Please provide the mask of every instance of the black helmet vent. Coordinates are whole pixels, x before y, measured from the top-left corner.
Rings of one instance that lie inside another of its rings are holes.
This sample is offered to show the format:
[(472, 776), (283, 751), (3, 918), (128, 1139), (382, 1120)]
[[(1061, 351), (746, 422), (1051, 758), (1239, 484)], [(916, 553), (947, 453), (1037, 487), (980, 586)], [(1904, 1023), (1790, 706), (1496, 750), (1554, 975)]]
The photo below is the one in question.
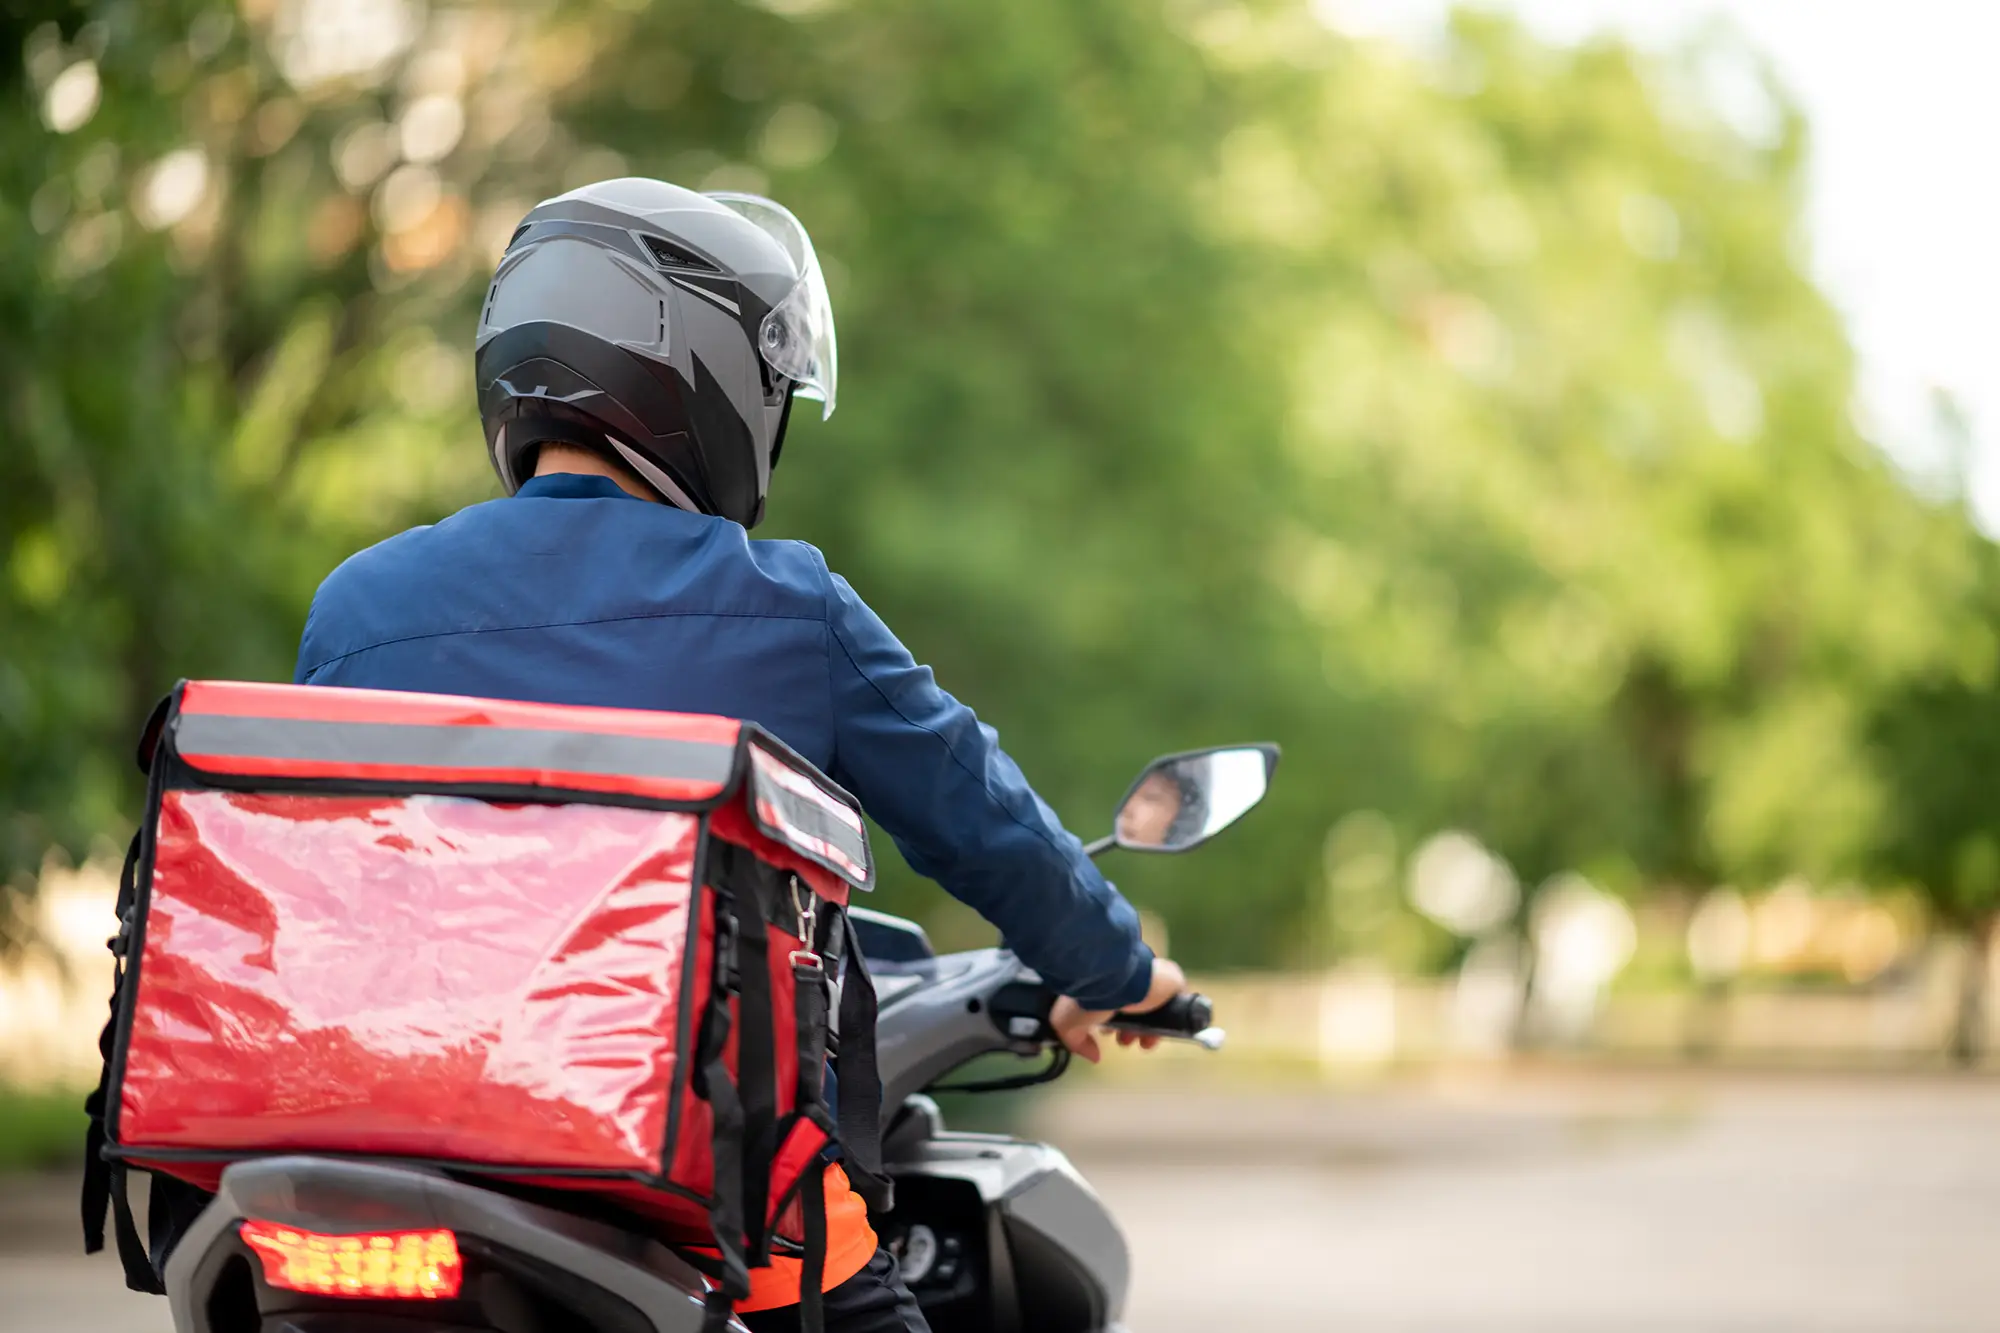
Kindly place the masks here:
[(716, 265), (669, 241), (657, 236), (646, 235), (641, 237), (655, 262), (662, 267), (684, 269), (708, 273), (720, 273)]

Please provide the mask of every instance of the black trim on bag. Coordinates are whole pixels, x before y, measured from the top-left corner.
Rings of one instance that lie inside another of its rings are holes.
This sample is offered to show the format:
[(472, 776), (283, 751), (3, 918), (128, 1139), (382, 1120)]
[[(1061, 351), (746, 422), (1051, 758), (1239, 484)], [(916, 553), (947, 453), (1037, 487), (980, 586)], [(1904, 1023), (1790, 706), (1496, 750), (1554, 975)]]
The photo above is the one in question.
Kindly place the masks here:
[(174, 747), (184, 763), (202, 769), (188, 755), (336, 763), (362, 763), (418, 767), (529, 769), (727, 784), (736, 766), (732, 743), (549, 729), (343, 721), (179, 712), (173, 719)]
[(136, 749), (135, 758), (139, 770), (142, 774), (150, 776), (155, 754), (168, 717), (177, 702), (186, 683), (183, 681), (160, 698), (145, 723)]

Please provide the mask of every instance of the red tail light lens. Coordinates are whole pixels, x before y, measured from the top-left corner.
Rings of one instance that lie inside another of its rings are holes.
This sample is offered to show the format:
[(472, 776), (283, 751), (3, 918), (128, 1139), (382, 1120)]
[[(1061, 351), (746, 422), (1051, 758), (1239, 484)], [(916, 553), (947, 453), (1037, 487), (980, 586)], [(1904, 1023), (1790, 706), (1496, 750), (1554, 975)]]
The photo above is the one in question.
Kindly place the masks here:
[(443, 1229), (324, 1235), (252, 1218), (241, 1223), (240, 1236), (261, 1258), (266, 1281), (276, 1287), (313, 1294), (386, 1299), (440, 1299), (458, 1296), (464, 1273), (454, 1231)]

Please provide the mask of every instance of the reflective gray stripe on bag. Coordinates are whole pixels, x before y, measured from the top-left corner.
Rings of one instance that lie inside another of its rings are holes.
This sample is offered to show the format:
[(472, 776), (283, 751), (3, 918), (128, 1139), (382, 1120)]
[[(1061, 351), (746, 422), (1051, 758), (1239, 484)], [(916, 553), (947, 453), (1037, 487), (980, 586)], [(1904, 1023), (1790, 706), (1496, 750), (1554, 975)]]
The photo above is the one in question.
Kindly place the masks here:
[(315, 763), (374, 764), (418, 768), (533, 770), (724, 783), (732, 776), (736, 755), (732, 745), (670, 738), (518, 728), (331, 721), (189, 713), (176, 719), (175, 746), (198, 768), (200, 757), (298, 760)]

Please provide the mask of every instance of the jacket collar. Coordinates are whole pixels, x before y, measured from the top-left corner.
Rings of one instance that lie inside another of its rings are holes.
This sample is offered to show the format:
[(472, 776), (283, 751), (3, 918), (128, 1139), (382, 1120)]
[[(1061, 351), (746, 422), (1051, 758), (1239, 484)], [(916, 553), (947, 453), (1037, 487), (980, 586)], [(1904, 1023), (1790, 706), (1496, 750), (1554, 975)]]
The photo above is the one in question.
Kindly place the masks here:
[(608, 477), (575, 473), (552, 473), (532, 478), (519, 487), (515, 496), (522, 498), (594, 499), (606, 498), (638, 500)]

